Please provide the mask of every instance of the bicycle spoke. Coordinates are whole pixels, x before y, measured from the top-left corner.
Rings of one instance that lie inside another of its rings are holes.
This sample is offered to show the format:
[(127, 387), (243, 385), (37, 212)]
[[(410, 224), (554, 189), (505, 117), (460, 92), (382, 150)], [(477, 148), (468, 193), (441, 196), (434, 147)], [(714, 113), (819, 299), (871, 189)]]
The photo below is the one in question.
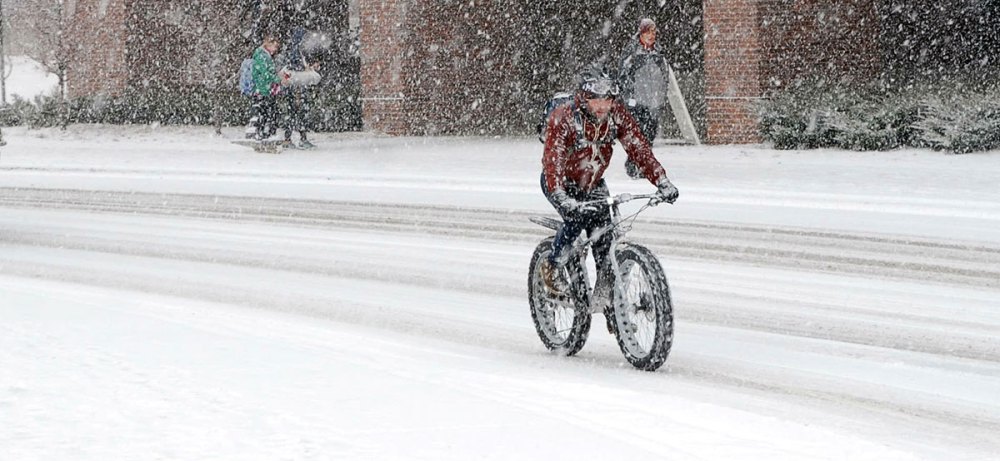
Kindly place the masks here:
[(630, 336), (630, 342), (638, 350), (634, 351), (640, 355), (648, 354), (655, 340), (656, 328), (656, 314), (651, 302), (651, 291), (648, 278), (640, 266), (633, 264), (623, 268), (623, 282), (625, 286), (623, 308), (627, 326), (624, 331)]

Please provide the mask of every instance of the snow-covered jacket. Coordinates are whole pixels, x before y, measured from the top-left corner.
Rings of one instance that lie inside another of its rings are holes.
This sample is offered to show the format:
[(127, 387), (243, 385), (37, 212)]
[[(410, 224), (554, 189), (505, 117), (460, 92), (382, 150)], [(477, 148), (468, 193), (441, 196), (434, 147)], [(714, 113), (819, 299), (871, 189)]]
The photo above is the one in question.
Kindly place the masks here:
[(281, 81), (277, 74), (274, 61), (270, 54), (263, 46), (259, 46), (253, 53), (253, 61), (252, 74), (255, 94), (268, 95), (272, 94), (272, 88)]
[(306, 67), (307, 63), (302, 51), (302, 44), (305, 34), (305, 30), (301, 27), (296, 27), (293, 31), (288, 45), (284, 51), (280, 53), (277, 59), (279, 67), (294, 71), (304, 71)]
[(303, 42), (305, 35), (305, 29), (300, 27), (296, 27), (292, 34), (289, 45), (275, 60), (277, 68), (282, 72), (287, 74), (288, 80), (286, 84), (292, 87), (304, 87), (318, 84), (321, 80), (321, 75), (315, 70), (309, 67), (310, 63), (307, 61), (303, 52)]
[[(667, 173), (653, 154), (649, 144), (642, 135), (638, 124), (622, 103), (616, 101), (606, 119), (600, 123), (591, 120), (581, 113), (577, 102), (560, 106), (553, 111), (548, 120), (547, 134), (542, 161), (546, 186), (549, 191), (565, 190), (566, 184), (570, 183), (584, 192), (590, 192), (602, 178), (612, 156), (614, 139), (621, 142), (628, 156), (639, 168), (647, 179), (655, 186)], [(585, 140), (577, 139), (579, 130), (583, 132)], [(583, 124), (578, 129), (577, 123)]]
[(637, 105), (655, 108), (661, 107), (667, 94), (668, 62), (655, 46), (652, 50), (647, 50), (635, 38), (624, 51), (621, 57), (619, 69), (619, 84), (621, 88), (623, 97), (626, 101), (634, 99)]

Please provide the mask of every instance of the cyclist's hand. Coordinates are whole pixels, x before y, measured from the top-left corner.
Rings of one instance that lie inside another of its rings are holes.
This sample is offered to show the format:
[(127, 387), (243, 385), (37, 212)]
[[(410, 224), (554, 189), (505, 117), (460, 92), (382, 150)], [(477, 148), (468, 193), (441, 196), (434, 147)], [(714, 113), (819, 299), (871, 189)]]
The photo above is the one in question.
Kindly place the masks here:
[(679, 196), (679, 191), (667, 178), (663, 178), (657, 185), (658, 190), (657, 193), (657, 198), (653, 199), (656, 204), (663, 202), (671, 203), (671, 204), (675, 202)]
[(593, 212), (597, 210), (596, 206), (589, 204), (583, 204), (577, 200), (569, 196), (563, 191), (556, 191), (551, 196), (553, 200), (556, 204), (561, 214), (568, 216), (578, 216), (584, 213)]

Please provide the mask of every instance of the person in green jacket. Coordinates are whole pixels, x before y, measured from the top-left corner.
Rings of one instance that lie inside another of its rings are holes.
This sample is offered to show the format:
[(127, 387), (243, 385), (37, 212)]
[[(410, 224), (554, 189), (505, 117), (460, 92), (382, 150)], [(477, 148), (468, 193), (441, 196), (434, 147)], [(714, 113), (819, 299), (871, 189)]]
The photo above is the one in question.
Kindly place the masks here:
[(280, 48), (280, 41), (276, 33), (266, 33), (262, 45), (253, 52), (252, 78), (254, 87), (252, 112), (257, 116), (255, 140), (266, 140), (275, 134), (277, 130), (278, 109), (276, 97), (287, 80), (287, 76), (278, 75), (273, 57)]

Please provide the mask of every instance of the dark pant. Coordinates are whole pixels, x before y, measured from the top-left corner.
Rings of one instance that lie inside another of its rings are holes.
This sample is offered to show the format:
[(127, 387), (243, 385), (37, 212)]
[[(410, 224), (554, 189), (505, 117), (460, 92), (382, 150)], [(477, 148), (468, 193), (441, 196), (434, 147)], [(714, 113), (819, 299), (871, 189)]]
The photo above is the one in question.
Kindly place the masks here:
[[(592, 235), (593, 231), (611, 223), (610, 208), (605, 204), (599, 206), (593, 211), (578, 213), (564, 213), (552, 199), (551, 194), (546, 185), (544, 174), (541, 175), (541, 187), (544, 195), (560, 214), (564, 221), (562, 228), (557, 232), (549, 258), (549, 262), (555, 264), (563, 264), (566, 253), (581, 233), (586, 230), (588, 236)], [(613, 237), (613, 232), (608, 232), (603, 235), (592, 245), (592, 249), (599, 274), (610, 271), (610, 262), (608, 258)], [(567, 185), (565, 189), (568, 196), (582, 202), (609, 198), (609, 191), (603, 178), (591, 191), (585, 192), (575, 187)]]
[(308, 114), (311, 106), (310, 101), (309, 89), (302, 87), (290, 87), (285, 93), (284, 98), (286, 105), (286, 111), (284, 123), (284, 136), (286, 140), (290, 140), (292, 136), (292, 131), (298, 131), (302, 140), (306, 140), (308, 128)]
[[(651, 109), (649, 106), (637, 105), (629, 107), (630, 112), (636, 120), (643, 135), (651, 145), (656, 137), (659, 123), (658, 118), (658, 109)], [(642, 173), (634, 163), (630, 159), (626, 159), (625, 166), (626, 171), (629, 176), (637, 179), (642, 177)]]
[(267, 139), (277, 132), (278, 110), (277, 103), (274, 96), (255, 95), (252, 110), (252, 114), (257, 117), (255, 138), (259, 140)]
[(638, 123), (643, 136), (652, 144), (657, 135), (659, 121), (658, 116), (659, 109), (654, 109), (647, 106), (639, 105), (628, 107), (631, 113)]

